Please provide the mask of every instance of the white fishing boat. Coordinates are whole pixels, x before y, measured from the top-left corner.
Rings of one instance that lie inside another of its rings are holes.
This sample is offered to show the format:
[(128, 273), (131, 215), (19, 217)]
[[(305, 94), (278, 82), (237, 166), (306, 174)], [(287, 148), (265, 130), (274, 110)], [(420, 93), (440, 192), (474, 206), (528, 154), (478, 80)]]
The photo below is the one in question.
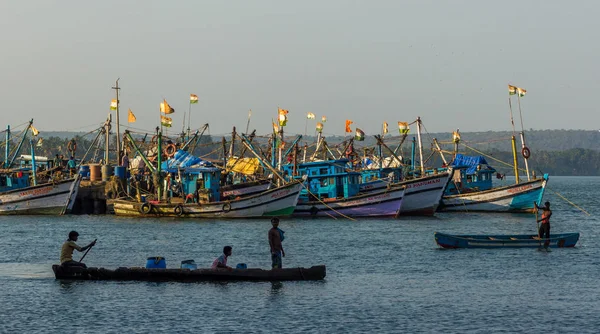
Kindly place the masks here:
[(0, 193), (0, 214), (4, 215), (13, 214), (17, 214), (21, 215), (25, 214), (38, 215), (46, 214), (51, 215), (60, 215), (68, 213), (72, 210), (79, 187), (80, 176), (69, 179), (55, 182), (50, 182), (28, 187), (24, 187), (7, 191)]
[(197, 218), (255, 218), (269, 216), (287, 216), (291, 215), (296, 206), (302, 185), (300, 182), (292, 182), (282, 186), (268, 190), (259, 194), (248, 196), (233, 200), (221, 201), (190, 203), (171, 203), (155, 201), (140, 202), (125, 200), (114, 200), (114, 213), (119, 216), (143, 216)]

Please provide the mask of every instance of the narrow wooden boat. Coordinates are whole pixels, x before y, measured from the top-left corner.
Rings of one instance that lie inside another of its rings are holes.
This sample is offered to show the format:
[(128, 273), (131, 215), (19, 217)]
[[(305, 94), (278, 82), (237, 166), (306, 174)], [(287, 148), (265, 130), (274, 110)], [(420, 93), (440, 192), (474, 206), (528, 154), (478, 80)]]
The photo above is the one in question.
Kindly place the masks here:
[(193, 270), (187, 269), (150, 269), (138, 267), (121, 267), (113, 270), (101, 268), (96, 268), (66, 267), (58, 265), (53, 265), (52, 269), (55, 275), (56, 279), (79, 280), (105, 280), (128, 281), (178, 281), (185, 282), (208, 281), (300, 281), (323, 280), (326, 275), (326, 269), (325, 265), (319, 265), (308, 268), (288, 268), (267, 270), (259, 269), (234, 269), (230, 270), (222, 269), (197, 269)]
[(454, 235), (435, 232), (434, 235), (436, 243), (443, 248), (535, 248), (546, 247), (545, 244), (552, 248), (557, 248), (574, 247), (579, 239), (579, 233), (574, 233), (552, 234), (550, 239), (541, 239), (536, 235)]

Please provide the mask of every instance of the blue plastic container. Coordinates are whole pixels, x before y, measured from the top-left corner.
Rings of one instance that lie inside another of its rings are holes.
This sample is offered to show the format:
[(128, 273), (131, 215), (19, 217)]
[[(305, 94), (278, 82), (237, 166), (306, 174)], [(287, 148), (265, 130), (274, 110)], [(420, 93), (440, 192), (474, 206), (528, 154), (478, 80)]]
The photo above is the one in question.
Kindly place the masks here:
[(247, 264), (243, 263), (238, 263), (236, 266), (237, 269), (247, 269)]
[(82, 165), (81, 167), (80, 165), (79, 174), (84, 178), (89, 178), (90, 174), (90, 167), (86, 165)]
[(152, 268), (165, 269), (166, 267), (166, 261), (164, 257), (148, 257), (147, 259), (146, 268)]
[(118, 166), (114, 167), (114, 175), (118, 178), (122, 180), (126, 179), (126, 168), (123, 166)]
[(185, 260), (181, 262), (181, 268), (184, 269), (196, 270), (197, 269), (197, 265), (194, 260)]
[(146, 195), (142, 195), (140, 196), (141, 198), (141, 202), (144, 203), (146, 202)]

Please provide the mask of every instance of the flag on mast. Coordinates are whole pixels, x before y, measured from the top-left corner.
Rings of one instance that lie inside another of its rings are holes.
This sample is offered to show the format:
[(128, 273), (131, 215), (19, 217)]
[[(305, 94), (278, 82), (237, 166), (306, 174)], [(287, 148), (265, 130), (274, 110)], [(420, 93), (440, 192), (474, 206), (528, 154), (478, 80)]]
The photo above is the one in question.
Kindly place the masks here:
[(517, 92), (518, 87), (514, 86), (513, 86), (509, 84), (508, 87), (509, 96), (510, 95), (515, 95)]
[(175, 112), (174, 108), (172, 108), (167, 102), (165, 98), (160, 104), (160, 111), (166, 114), (170, 114)]
[(118, 102), (116, 99), (112, 99), (114, 100), (111, 100), (110, 107), (111, 110), (117, 110)]
[(190, 94), (190, 104), (194, 104), (198, 103), (198, 96), (194, 94)]
[(31, 128), (32, 134), (33, 136), (37, 136), (39, 133), (39, 131), (32, 125), (31, 124)]
[(327, 117), (326, 116), (322, 116), (321, 121), (322, 122), (324, 123), (327, 122)]
[(345, 132), (347, 133), (351, 133), (352, 131), (350, 126), (351, 126), (352, 123), (353, 125), (353, 121), (349, 120), (346, 120), (345, 125)]
[(398, 122), (399, 133), (402, 135), (408, 134), (410, 130), (409, 126), (407, 122)]
[(321, 122), (317, 122), (316, 127), (316, 131), (318, 132), (322, 132), (323, 128), (323, 124)]
[(287, 122), (287, 115), (289, 112), (289, 111), (284, 109), (278, 108), (278, 114), (279, 126), (286, 126)]
[(388, 123), (384, 121), (383, 124), (383, 134), (387, 134), (388, 132)]
[(365, 132), (358, 128), (356, 128), (355, 136), (355, 140), (360, 141), (364, 141), (365, 136)]
[(307, 115), (307, 119), (315, 119), (316, 117), (314, 113), (310, 112), (308, 112)]
[(520, 98), (521, 97), (522, 97), (526, 95), (527, 91), (525, 89), (517, 87), (517, 92)]
[(172, 125), (172, 118), (164, 116), (161, 115), (161, 125), (165, 127), (171, 127)]
[(136, 118), (132, 111), (130, 110), (132, 109), (128, 109), (128, 122), (131, 123), (136, 122)]

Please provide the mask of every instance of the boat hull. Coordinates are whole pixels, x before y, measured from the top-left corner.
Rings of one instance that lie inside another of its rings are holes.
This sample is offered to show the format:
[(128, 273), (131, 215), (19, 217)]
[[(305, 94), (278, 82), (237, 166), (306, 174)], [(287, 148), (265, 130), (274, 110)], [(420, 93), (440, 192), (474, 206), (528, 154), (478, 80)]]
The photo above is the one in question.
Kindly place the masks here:
[(266, 191), (260, 194), (244, 197), (236, 200), (207, 203), (141, 203), (133, 201), (117, 200), (113, 203), (115, 214), (121, 216), (177, 217), (186, 218), (255, 218), (269, 216), (290, 216), (296, 207), (302, 184), (298, 182), (294, 182), (284, 186)]
[(485, 191), (460, 194), (443, 197), (439, 211), (453, 211), (466, 212), (470, 211), (477, 212), (511, 212), (532, 213), (534, 210), (533, 203), (541, 203), (547, 182), (547, 179), (543, 178), (509, 186), (491, 189)]
[(61, 215), (70, 212), (73, 207), (79, 189), (80, 177), (78, 176), (72, 179), (51, 183), (47, 183), (35, 186), (27, 187), (0, 193), (0, 215)]
[[(450, 180), (450, 173), (445, 172), (437, 174), (426, 176), (425, 177), (403, 181), (389, 185), (391, 187), (406, 187), (399, 215), (422, 215), (431, 216), (435, 214), (446, 186)], [(384, 180), (379, 180), (361, 184), (361, 191), (375, 191), (387, 188), (389, 184)]]
[(434, 236), (437, 244), (444, 248), (538, 248), (542, 247), (561, 248), (574, 247), (579, 239), (579, 233), (568, 233), (551, 235), (550, 239), (540, 239), (535, 235), (453, 235), (435, 232)]
[(392, 217), (396, 216), (402, 204), (405, 189), (402, 187), (356, 196), (346, 199), (339, 199), (324, 202), (318, 201), (299, 202), (292, 216), (305, 217), (338, 217), (342, 216), (355, 217)]
[(56, 279), (67, 280), (104, 280), (127, 281), (174, 281), (187, 282), (210, 281), (300, 281), (323, 280), (326, 275), (326, 267), (323, 265), (314, 266), (309, 268), (288, 268), (267, 270), (259, 269), (197, 269), (193, 270), (187, 269), (163, 269), (127, 268), (123, 267), (113, 270), (98, 268), (65, 267), (58, 265), (53, 265), (52, 268)]

